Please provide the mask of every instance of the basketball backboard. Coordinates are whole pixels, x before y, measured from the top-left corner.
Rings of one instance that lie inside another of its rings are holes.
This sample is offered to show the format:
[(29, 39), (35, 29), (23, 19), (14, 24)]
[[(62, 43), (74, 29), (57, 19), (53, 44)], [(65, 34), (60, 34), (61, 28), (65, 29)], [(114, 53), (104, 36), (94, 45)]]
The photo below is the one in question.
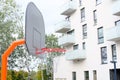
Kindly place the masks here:
[(40, 49), (45, 47), (45, 33), (44, 22), (43, 17), (41, 13), (38, 8), (37, 8), (33, 2), (30, 2), (27, 7), (26, 11), (25, 24), (25, 36), (26, 44), (29, 54), (34, 55), (35, 57), (36, 53), (36, 49)]

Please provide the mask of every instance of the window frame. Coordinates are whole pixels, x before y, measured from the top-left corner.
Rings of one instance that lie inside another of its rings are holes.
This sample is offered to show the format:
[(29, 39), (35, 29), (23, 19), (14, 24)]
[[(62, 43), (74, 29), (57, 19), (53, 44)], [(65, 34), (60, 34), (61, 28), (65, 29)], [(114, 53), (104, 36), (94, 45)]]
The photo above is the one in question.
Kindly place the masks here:
[(79, 49), (79, 44), (75, 44), (74, 46), (73, 44), (73, 50), (75, 50)]
[[(104, 32), (103, 27), (98, 27), (100, 28), (97, 28), (98, 40), (98, 44), (100, 44), (104, 43)], [(101, 33), (100, 32), (101, 28), (102, 29), (102, 33)], [(102, 37), (101, 35), (99, 34), (102, 34)]]
[(81, 22), (85, 21), (85, 8), (84, 6), (81, 10)]
[(87, 39), (87, 24), (83, 24), (85, 25), (82, 25), (82, 31), (83, 39)]
[(94, 25), (98, 24), (97, 23), (97, 10), (95, 10), (93, 11), (93, 15)]
[(85, 50), (86, 48), (86, 42), (83, 42), (82, 45), (82, 49)]
[(93, 70), (93, 80), (97, 80), (97, 70)]
[(96, 0), (96, 5), (98, 5), (102, 3), (102, 0)]
[(79, 0), (79, 5), (82, 6), (82, 0)]
[(70, 21), (70, 16), (68, 16), (64, 18), (66, 19), (64, 20)]
[(84, 80), (89, 80), (89, 71), (84, 71)]
[(75, 34), (74, 33), (75, 30), (74, 29), (69, 31), (66, 33), (69, 35)]
[[(108, 63), (107, 58), (107, 47), (105, 46), (103, 47), (101, 47), (101, 64), (107, 64)], [(102, 49), (103, 49), (103, 50), (102, 51)], [(103, 51), (104, 50), (106, 51)], [(103, 60), (104, 60), (104, 61), (103, 62)]]
[[(115, 21), (115, 26), (119, 26), (120, 24), (120, 20), (116, 20), (118, 21)], [(117, 23), (118, 23), (118, 24), (117, 25)]]
[[(117, 55), (116, 44), (112, 44), (114, 45), (111, 45), (112, 55), (112, 59), (113, 61), (117, 61)], [(114, 50), (115, 50), (115, 51), (114, 52)]]
[(76, 72), (74, 72), (76, 71), (72, 72), (72, 80), (76, 80)]

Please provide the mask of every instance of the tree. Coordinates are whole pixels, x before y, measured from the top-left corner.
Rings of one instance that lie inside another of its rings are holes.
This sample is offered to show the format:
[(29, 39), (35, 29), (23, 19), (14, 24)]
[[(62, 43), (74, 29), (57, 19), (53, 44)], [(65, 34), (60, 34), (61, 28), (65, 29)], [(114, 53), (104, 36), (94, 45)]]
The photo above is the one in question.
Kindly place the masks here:
[(8, 71), (7, 80), (27, 80), (28, 73), (24, 71), (20, 70), (21, 71), (9, 70)]
[[(22, 18), (22, 14), (20, 10), (21, 9), (18, 9), (16, 4), (14, 0), (0, 0), (0, 5), (1, 3), (0, 8), (0, 63), (1, 61), (1, 56), (11, 43), (12, 42), (18, 39), (24, 38), (23, 37), (23, 29)], [(17, 58), (22, 55), (22, 50), (20, 49), (24, 49), (22, 47), (18, 47), (13, 53), (14, 54), (10, 55), (9, 60), (9, 69), (12, 69), (15, 65), (16, 67), (15, 62), (16, 58)]]
[[(19, 39), (23, 39), (24, 36), (22, 18), (23, 20), (23, 14), (20, 10), (20, 8), (18, 8), (14, 0), (0, 0), (0, 5), (1, 3), (0, 10), (1, 10), (0, 13), (0, 59), (1, 57), (1, 56), (4, 52), (9, 46), (11, 43), (12, 42)], [(24, 70), (24, 68), (28, 68), (27, 69), (28, 72), (32, 71), (33, 68), (37, 67), (37, 65), (32, 66), (32, 67), (30, 66), (35, 60), (38, 60), (38, 58), (36, 59), (36, 57), (34, 57), (28, 54), (27, 50), (26, 50), (25, 46), (18, 46), (10, 56), (9, 56), (8, 60), (9, 66), (8, 64), (9, 69), (14, 69), (16, 67), (21, 70)], [(0, 60), (1, 62), (1, 58)]]
[(42, 78), (41, 74), (42, 74), (40, 70), (38, 72), (37, 70), (36, 76), (37, 80), (42, 80)]
[[(43, 64), (46, 64), (46, 69), (47, 70), (43, 69), (44, 73), (44, 75), (47, 77), (48, 76), (49, 77), (49, 80), (51, 79), (52, 80), (53, 80), (53, 58), (54, 58), (61, 55), (61, 53), (56, 52), (52, 52), (47, 54), (46, 62)], [(58, 38), (53, 34), (49, 34), (51, 35), (46, 35), (45, 38), (46, 38), (45, 43), (47, 48), (60, 48), (60, 46), (58, 44)], [(48, 75), (47, 76), (46, 75), (45, 74), (46, 74)], [(46, 71), (46, 73), (44, 72)], [(43, 65), (43, 67), (44, 67), (44, 66)]]
[(18, 65), (16, 66), (20, 69), (18, 70), (27, 70), (28, 74), (28, 80), (30, 80), (33, 75), (34, 69), (38, 67), (40, 63), (40, 59), (38, 57), (27, 54), (29, 53), (27, 51), (26, 54), (23, 54), (25, 55), (17, 60)]

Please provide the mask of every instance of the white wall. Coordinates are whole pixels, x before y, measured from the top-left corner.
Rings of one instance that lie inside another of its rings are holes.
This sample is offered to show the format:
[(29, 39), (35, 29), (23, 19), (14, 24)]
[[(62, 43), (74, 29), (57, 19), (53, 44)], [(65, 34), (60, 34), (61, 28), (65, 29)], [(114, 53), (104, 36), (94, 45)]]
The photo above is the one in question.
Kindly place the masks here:
[[(110, 80), (109, 69), (112, 69), (114, 65), (109, 62), (113, 59), (112, 58), (111, 45), (116, 43), (117, 45), (117, 68), (120, 68), (120, 41), (118, 42), (106, 41), (104, 38), (104, 43), (102, 44), (98, 44), (97, 29), (98, 28), (102, 26), (104, 27), (104, 30), (108, 28), (116, 26), (114, 22), (120, 19), (120, 16), (116, 16), (112, 15), (112, 9), (113, 0), (102, 0), (102, 3), (96, 6), (95, 0), (83, 0), (83, 4), (84, 3), (82, 6), (78, 6), (77, 10), (73, 15), (72, 13), (71, 20), (72, 29), (75, 29), (75, 34), (76, 44), (79, 44), (79, 48), (82, 49), (82, 42), (86, 42), (86, 50), (87, 56), (85, 60), (76, 62), (72, 61), (67, 61), (65, 58), (65, 56), (59, 56), (60, 60), (59, 60), (57, 72), (54, 73), (54, 78), (67, 78), (67, 80), (72, 80), (72, 71), (76, 71), (77, 75), (77, 80), (84, 80), (84, 71), (89, 71), (90, 76), (90, 80), (93, 80), (93, 70), (96, 70), (97, 72), (97, 80)], [(101, 57), (100, 48), (106, 46), (107, 46), (107, 56), (108, 64), (101, 64)], [(85, 40), (82, 39), (82, 25), (85, 25), (83, 24), (87, 24), (87, 39)], [(83, 22), (81, 22), (80, 17), (80, 8), (81, 10), (84, 6), (85, 8), (86, 20)], [(97, 10), (97, 14), (98, 24), (96, 25), (94, 25), (93, 18), (93, 11), (96, 10)], [(55, 59), (56, 61), (56, 58)]]

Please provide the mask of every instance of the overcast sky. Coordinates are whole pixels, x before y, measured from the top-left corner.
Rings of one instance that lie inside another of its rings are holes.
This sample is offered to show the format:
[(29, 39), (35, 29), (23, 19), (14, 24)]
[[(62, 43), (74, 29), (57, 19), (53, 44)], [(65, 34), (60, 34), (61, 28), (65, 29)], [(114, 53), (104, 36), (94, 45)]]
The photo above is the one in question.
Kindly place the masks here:
[(56, 23), (64, 19), (64, 17), (60, 15), (60, 8), (63, 3), (63, 1), (61, 0), (15, 0), (16, 2), (20, 7), (23, 11), (25, 13), (26, 8), (28, 3), (32, 1), (33, 2), (34, 2), (37, 7), (38, 7), (42, 14), (44, 19), (45, 25), (45, 32), (48, 34), (53, 33), (55, 29), (55, 23)]

